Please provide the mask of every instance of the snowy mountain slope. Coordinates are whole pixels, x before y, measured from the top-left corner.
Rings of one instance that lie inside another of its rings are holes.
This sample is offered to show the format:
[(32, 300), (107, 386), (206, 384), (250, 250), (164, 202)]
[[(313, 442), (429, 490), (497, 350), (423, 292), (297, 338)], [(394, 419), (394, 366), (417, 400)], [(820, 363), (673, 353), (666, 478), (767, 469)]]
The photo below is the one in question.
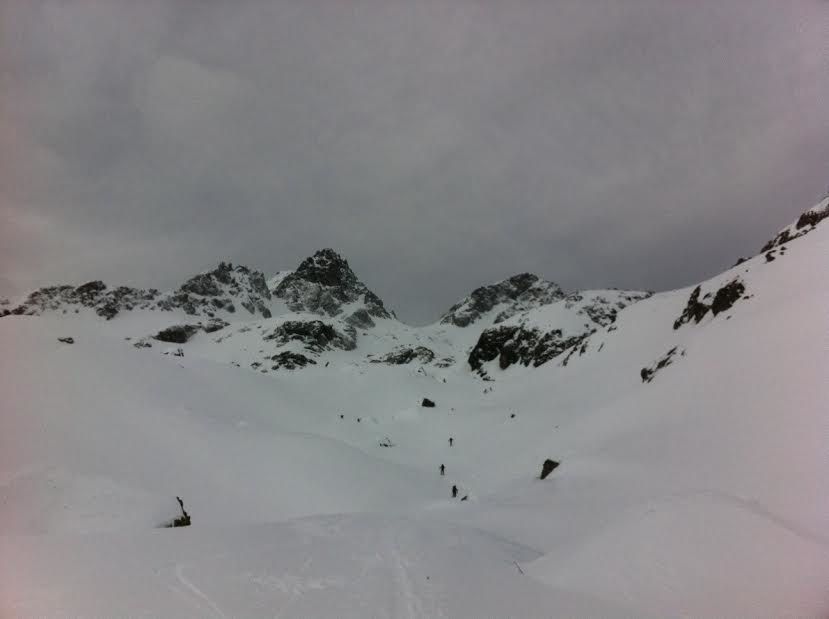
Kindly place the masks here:
[[(488, 361), (484, 367), (498, 381), (482, 381), (464, 361), (487, 323), (412, 328), (390, 318), (372, 318), (376, 326), (356, 329), (356, 348), (305, 349), (317, 338), (266, 339), (287, 322), (330, 324), (345, 332), (347, 309), (336, 316), (287, 312), (235, 322), (213, 333), (196, 332), (176, 358), (177, 343), (136, 350), (122, 339), (162, 328), (173, 315), (155, 310), (126, 312), (107, 322), (91, 312), (0, 319), (2, 411), (0, 441), (0, 615), (322, 616), (824, 616), (829, 608), (829, 467), (826, 364), (829, 359), (829, 283), (824, 266), (829, 250), (829, 227), (824, 220), (776, 249), (774, 261), (761, 254), (699, 285), (640, 299), (610, 318), (586, 308), (614, 309), (627, 293), (598, 291), (525, 309), (498, 324), (588, 336), (542, 365)], [(315, 359), (301, 371), (249, 372), (249, 364), (283, 349)], [(421, 347), (436, 351), (433, 361), (371, 363), (392, 350)], [(155, 529), (178, 513), (175, 496), (181, 496), (194, 521), (190, 529)], [(536, 479), (545, 457), (563, 462), (546, 481)], [(443, 368), (436, 361), (449, 353), (459, 359)], [(453, 483), (468, 500), (451, 499)]]

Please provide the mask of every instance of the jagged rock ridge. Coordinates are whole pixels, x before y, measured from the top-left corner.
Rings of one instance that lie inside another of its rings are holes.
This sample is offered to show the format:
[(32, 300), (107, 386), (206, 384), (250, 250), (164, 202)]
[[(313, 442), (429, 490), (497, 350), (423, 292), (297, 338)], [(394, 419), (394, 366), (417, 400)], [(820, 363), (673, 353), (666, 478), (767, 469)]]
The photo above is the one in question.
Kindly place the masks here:
[(216, 269), (192, 277), (174, 292), (160, 293), (156, 288), (147, 290), (123, 286), (109, 288), (103, 281), (97, 280), (75, 287), (69, 285), (45, 287), (32, 292), (22, 304), (10, 310), (4, 310), (3, 315), (40, 315), (47, 312), (77, 313), (82, 309), (93, 309), (96, 314), (109, 320), (121, 313), (136, 310), (156, 310), (169, 311), (180, 309), (188, 315), (214, 317), (221, 312), (236, 313), (236, 302), (253, 315), (271, 316), (267, 303), (271, 298), (263, 273), (244, 267), (222, 262)]

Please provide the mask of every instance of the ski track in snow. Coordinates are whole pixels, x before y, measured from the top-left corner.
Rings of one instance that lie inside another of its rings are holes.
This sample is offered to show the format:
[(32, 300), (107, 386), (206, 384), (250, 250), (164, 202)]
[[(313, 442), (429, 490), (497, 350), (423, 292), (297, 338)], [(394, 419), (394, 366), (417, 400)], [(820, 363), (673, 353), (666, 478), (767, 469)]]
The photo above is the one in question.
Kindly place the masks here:
[(227, 615), (223, 611), (211, 598), (184, 575), (184, 564), (178, 563), (175, 567), (175, 574), (177, 579), (192, 595), (206, 603), (215, 614), (222, 619), (227, 619)]

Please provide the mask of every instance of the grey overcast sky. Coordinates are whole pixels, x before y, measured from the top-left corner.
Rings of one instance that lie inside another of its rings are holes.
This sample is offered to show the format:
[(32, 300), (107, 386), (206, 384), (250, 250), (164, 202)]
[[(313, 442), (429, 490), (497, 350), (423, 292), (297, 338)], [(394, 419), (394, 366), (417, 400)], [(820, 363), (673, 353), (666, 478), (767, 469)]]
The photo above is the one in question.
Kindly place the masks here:
[(0, 4), (0, 295), (16, 294), (36, 286), (101, 278), (111, 283), (168, 288), (225, 258), (270, 272), (293, 267), (316, 249), (330, 246), (344, 254), (360, 277), (408, 322), (427, 322), (476, 286), (522, 271), (536, 272), (570, 289), (614, 286), (662, 290), (683, 286), (715, 274), (758, 247), (822, 196), (829, 185), (829, 6), (827, 0), (447, 0), (141, 1), (3, 0)]

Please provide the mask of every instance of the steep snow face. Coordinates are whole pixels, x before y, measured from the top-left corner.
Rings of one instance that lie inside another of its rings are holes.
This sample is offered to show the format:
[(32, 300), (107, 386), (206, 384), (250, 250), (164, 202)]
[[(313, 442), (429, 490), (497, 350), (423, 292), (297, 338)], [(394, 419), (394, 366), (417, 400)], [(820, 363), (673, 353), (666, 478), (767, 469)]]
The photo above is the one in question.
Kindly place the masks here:
[(448, 324), (463, 328), (488, 318), (492, 323), (498, 323), (518, 313), (562, 299), (565, 295), (557, 284), (543, 280), (534, 274), (523, 273), (490, 285), (479, 287), (468, 296), (453, 306), (439, 321), (443, 324)]
[(285, 301), (289, 309), (294, 312), (307, 312), (334, 317), (346, 312), (357, 312), (362, 310), (356, 319), (368, 323), (365, 314), (378, 318), (391, 318), (392, 314), (385, 309), (383, 302), (358, 279), (344, 258), (331, 249), (323, 249), (303, 261), (295, 271), (284, 276), (274, 290), (274, 294)]
[(67, 286), (57, 286), (42, 288), (32, 293), (20, 304), (12, 309), (0, 310), (0, 315), (41, 315), (45, 313), (77, 313), (86, 309), (93, 310), (97, 315), (109, 320), (122, 313), (140, 310), (180, 311), (189, 316), (205, 316), (210, 318), (235, 314), (239, 306), (252, 316), (270, 317), (271, 312), (268, 306), (272, 297), (262, 273), (251, 269), (222, 262), (216, 269), (192, 277), (176, 290), (162, 293), (155, 289), (144, 290), (122, 286), (111, 289), (102, 281), (93, 281), (77, 287)]

